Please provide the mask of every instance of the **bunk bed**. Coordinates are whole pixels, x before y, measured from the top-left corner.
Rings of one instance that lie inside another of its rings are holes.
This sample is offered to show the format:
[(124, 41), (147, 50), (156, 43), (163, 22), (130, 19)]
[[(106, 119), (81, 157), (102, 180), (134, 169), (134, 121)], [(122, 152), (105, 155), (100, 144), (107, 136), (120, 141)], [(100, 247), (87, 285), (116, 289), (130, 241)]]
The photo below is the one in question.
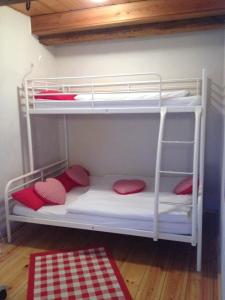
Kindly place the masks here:
[[(203, 190), (204, 176), (204, 154), (207, 89), (207, 79), (205, 70), (202, 70), (202, 78), (163, 80), (159, 74), (154, 73), (77, 77), (24, 79), (24, 95), (23, 108), (26, 114), (29, 154), (30, 172), (9, 181), (5, 189), (5, 205), (8, 241), (11, 242), (11, 221), (24, 222), (68, 227), (140, 236), (152, 238), (156, 241), (160, 239), (164, 239), (189, 243), (197, 247), (197, 270), (201, 271)], [(48, 177), (53, 177), (62, 172), (68, 167), (68, 142), (67, 115), (86, 114), (129, 114), (148, 114), (157, 113), (160, 117), (155, 173), (153, 178), (143, 178), (147, 184), (146, 190), (142, 193), (126, 196), (127, 200), (120, 202), (121, 196), (113, 193), (111, 189), (112, 183), (121, 177), (115, 176), (91, 177), (91, 184), (89, 188), (80, 187), (68, 192), (65, 205), (51, 206), (46, 206), (34, 211), (21, 205), (13, 203), (12, 193), (39, 180), (44, 180)], [(39, 169), (35, 170), (34, 164), (31, 123), (34, 114), (41, 115), (61, 114), (64, 119), (65, 145), (65, 159)], [(162, 170), (162, 149), (164, 145), (169, 143), (174, 144), (193, 144), (193, 168), (191, 172), (171, 170)], [(166, 118), (169, 113), (189, 113), (194, 115), (195, 123), (193, 140), (189, 141), (171, 140), (165, 140), (164, 133)], [(192, 195), (176, 195), (172, 192), (172, 188), (179, 180), (188, 175), (193, 177), (193, 190)], [(150, 189), (148, 182), (155, 188)]]

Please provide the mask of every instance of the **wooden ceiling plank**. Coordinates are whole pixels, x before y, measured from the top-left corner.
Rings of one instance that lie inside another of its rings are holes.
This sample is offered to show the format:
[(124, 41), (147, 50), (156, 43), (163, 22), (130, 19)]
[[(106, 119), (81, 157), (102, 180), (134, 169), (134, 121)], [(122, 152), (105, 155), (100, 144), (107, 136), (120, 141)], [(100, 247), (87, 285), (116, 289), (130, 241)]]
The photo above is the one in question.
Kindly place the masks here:
[(26, 8), (25, 3), (17, 4), (10, 5), (10, 7), (22, 13), (30, 16), (41, 15), (43, 14), (43, 12), (46, 14), (54, 13), (54, 11), (48, 7), (44, 5), (39, 1), (33, 1), (31, 5), (31, 7), (29, 11), (26, 10)]
[(211, 16), (216, 15), (220, 15), (225, 13), (225, 0), (191, 0), (187, 1), (179, 0), (146, 0), (148, 1), (143, 1), (107, 6), (87, 9), (54, 14), (43, 16), (36, 16), (32, 17), (32, 32), (39, 36), (69, 32), (82, 31), (92, 29), (106, 28), (147, 23), (161, 22), (194, 18)]
[(30, 10), (26, 11), (24, 3), (10, 5), (12, 8), (25, 14), (30, 16), (43, 15), (56, 12), (65, 12), (75, 10), (85, 9), (90, 8), (102, 6), (118, 4), (123, 3), (132, 2), (143, 1), (141, 0), (106, 0), (105, 2), (99, 3), (95, 3), (90, 0), (34, 0), (35, 4), (33, 2)]
[(121, 27), (117, 28), (103, 29), (93, 31), (91, 30), (83, 32), (78, 32), (41, 37), (40, 42), (45, 45), (59, 45), (71, 43), (77, 43), (90, 41), (118, 39), (160, 35), (173, 34), (183, 32), (189, 32), (207, 30), (211, 30), (215, 29), (224, 28), (225, 22), (225, 15), (220, 17), (211, 17), (196, 19), (159, 23), (155, 23), (138, 25)]
[[(76, 1), (72, 0), (66, 0), (62, 1), (56, 0), (47, 0), (49, 1), (44, 0), (40, 0), (38, 1), (47, 7), (48, 7), (54, 12), (63, 12), (73, 10), (77, 8), (79, 4), (77, 0)], [(44, 12), (41, 14), (45, 14)]]

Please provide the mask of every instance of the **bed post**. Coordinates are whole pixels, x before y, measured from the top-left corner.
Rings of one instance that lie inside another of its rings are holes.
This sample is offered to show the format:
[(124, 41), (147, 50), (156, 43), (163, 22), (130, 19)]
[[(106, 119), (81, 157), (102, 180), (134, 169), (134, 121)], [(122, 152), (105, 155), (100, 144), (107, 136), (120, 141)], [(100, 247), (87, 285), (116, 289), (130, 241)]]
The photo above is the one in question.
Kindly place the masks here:
[(10, 220), (9, 222), (8, 218), (6, 218), (6, 225), (7, 239), (8, 243), (11, 243), (12, 242), (11, 233), (11, 229)]
[(30, 171), (33, 171), (34, 169), (34, 163), (33, 152), (32, 135), (31, 122), (29, 108), (29, 98), (27, 86), (27, 81), (25, 81), (25, 88), (26, 106), (26, 117), (27, 129), (28, 143), (29, 161), (30, 167)]
[(31, 119), (30, 119), (29, 94), (28, 87), (27, 78), (32, 72), (34, 66), (35, 65), (31, 64), (29, 72), (26, 74), (25, 75), (23, 79), (23, 85), (25, 93), (26, 119), (27, 128), (28, 144), (29, 162), (30, 167), (30, 171), (33, 171), (34, 169), (34, 164), (33, 149), (32, 138)]
[(202, 108), (201, 127), (200, 148), (200, 154), (199, 175), (199, 189), (198, 206), (198, 210), (197, 243), (197, 265), (196, 267), (198, 272), (201, 272), (202, 262), (202, 228), (203, 206), (203, 202), (204, 180), (204, 169), (205, 147), (205, 141), (206, 121), (206, 117), (207, 95), (207, 78), (206, 71), (204, 68), (202, 71)]
[(154, 221), (153, 226), (154, 232), (154, 236), (153, 240), (156, 241), (158, 240), (158, 233), (159, 227), (158, 229), (159, 207), (159, 198), (160, 180), (160, 176), (162, 149), (162, 143), (164, 131), (166, 114), (167, 114), (167, 108), (165, 107), (161, 107), (160, 114), (160, 122), (158, 138), (157, 151), (156, 163), (155, 174), (155, 186), (154, 213)]
[(201, 118), (201, 111), (202, 111), (200, 107), (196, 107), (195, 110), (195, 119), (194, 140), (193, 161), (193, 173), (192, 178), (193, 182), (192, 203), (192, 246), (196, 246), (198, 238), (197, 233), (198, 235), (198, 229), (197, 231), (198, 223), (197, 225), (198, 219), (198, 184), (199, 164), (199, 152), (200, 138)]
[(69, 154), (68, 139), (68, 131), (67, 116), (65, 115), (63, 116), (64, 126), (64, 134), (65, 150), (65, 156), (67, 168), (69, 167)]
[(9, 182), (6, 186), (5, 191), (5, 195), (4, 193), (5, 199), (5, 211), (6, 225), (7, 239), (8, 243), (11, 243), (11, 227), (9, 219), (9, 195), (8, 197)]

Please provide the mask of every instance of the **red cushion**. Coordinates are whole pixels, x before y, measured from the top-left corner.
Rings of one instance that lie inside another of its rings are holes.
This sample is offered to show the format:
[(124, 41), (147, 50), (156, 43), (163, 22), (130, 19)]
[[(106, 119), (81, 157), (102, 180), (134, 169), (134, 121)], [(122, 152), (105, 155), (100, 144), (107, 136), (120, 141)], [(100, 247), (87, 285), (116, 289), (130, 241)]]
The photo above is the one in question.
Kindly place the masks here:
[(66, 191), (67, 192), (68, 192), (76, 186), (78, 185), (68, 177), (65, 172), (64, 173), (59, 175), (60, 176), (54, 177), (61, 182), (64, 187)]
[[(63, 93), (58, 90), (42, 90), (38, 93), (42, 95), (35, 95), (35, 99), (42, 100), (75, 100), (75, 96), (76, 98), (77, 94), (69, 94)], [(51, 95), (53, 94), (58, 94), (56, 95)]]
[(192, 194), (192, 177), (188, 177), (183, 180), (175, 187), (173, 192), (178, 195), (181, 195)]
[(143, 191), (146, 185), (144, 181), (142, 180), (135, 179), (133, 180), (120, 180), (116, 181), (113, 185), (113, 189), (116, 193), (124, 195), (136, 193)]
[(89, 186), (90, 182), (89, 181), (89, 177), (87, 173), (87, 170), (82, 167), (83, 166), (78, 165), (74, 165), (65, 171), (66, 175), (74, 182), (78, 185), (81, 186)]
[(40, 208), (45, 205), (45, 203), (35, 192), (33, 187), (30, 187), (16, 192), (12, 194), (13, 199), (34, 210), (38, 210)]

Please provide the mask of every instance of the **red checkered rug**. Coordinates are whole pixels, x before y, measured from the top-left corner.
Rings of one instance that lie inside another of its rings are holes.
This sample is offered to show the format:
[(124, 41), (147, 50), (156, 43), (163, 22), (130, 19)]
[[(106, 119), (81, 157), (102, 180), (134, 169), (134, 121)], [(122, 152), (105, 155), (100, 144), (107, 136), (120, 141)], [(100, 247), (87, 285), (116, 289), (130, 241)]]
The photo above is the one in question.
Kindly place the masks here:
[(51, 251), (34, 254), (33, 253), (30, 258), (29, 277), (27, 300), (73, 300), (77, 299), (82, 300), (128, 300), (132, 299), (124, 282), (110, 252), (103, 247), (99, 247), (97, 248), (91, 248), (72, 251)]

